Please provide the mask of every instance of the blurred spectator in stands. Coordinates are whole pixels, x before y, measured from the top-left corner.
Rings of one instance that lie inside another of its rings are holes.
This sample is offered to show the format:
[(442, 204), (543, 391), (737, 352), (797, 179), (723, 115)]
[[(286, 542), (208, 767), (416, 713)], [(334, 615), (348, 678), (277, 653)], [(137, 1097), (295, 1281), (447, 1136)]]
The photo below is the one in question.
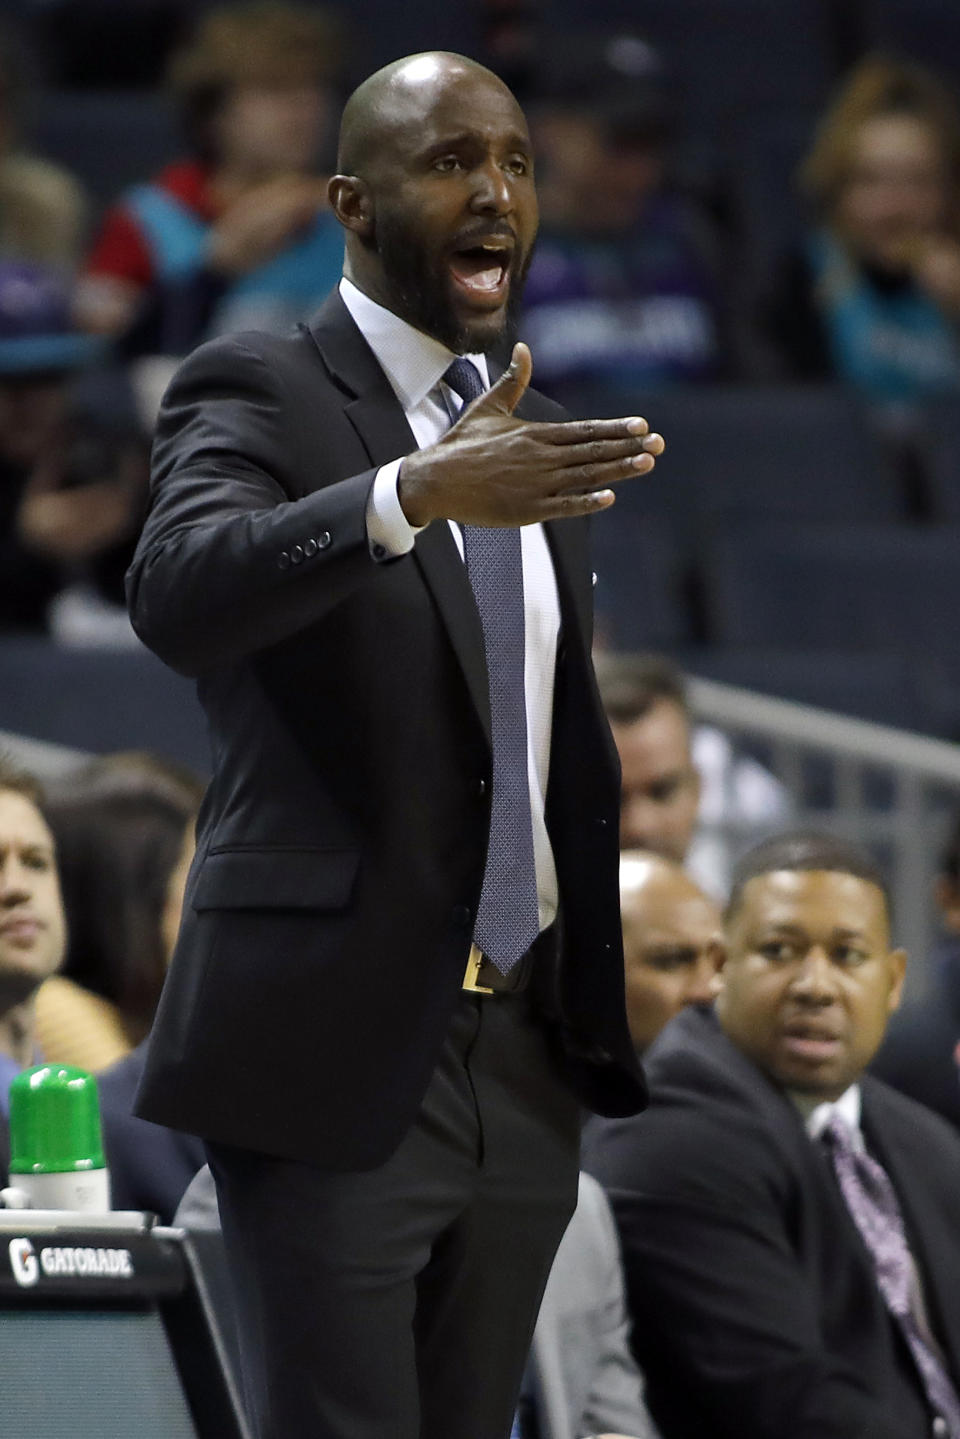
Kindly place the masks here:
[(180, 356), (209, 335), (246, 328), (280, 331), (310, 314), (341, 277), (343, 235), (328, 208), (322, 164), (326, 157), (340, 49), (336, 25), (327, 12), (268, 1), (213, 10), (201, 19), (194, 37), (171, 61), (170, 84), (183, 116), (193, 155), (127, 193), (107, 215), (77, 291), (76, 314), (88, 330), (123, 338), (126, 354)]
[(36, 1028), (36, 996), (39, 989), (62, 965), (66, 940), (66, 924), (58, 877), (54, 837), (41, 809), (42, 795), (33, 779), (14, 769), (0, 756), (0, 1115), (7, 1115), (9, 1083), (20, 1070), (39, 1062)]
[(900, 1091), (935, 1110), (960, 1129), (960, 814), (956, 815), (933, 888), (941, 923), (941, 938), (927, 961), (927, 991), (919, 998), (906, 1004), (894, 1017), (885, 1042), (872, 1067), (873, 1072)]
[(793, 810), (785, 788), (755, 760), (737, 754), (728, 737), (711, 725), (693, 726), (682, 673), (661, 655), (600, 653), (596, 657), (597, 678), (620, 757), (622, 775), (621, 846), (649, 850), (686, 865), (687, 870), (712, 897), (725, 899), (734, 859), (749, 844), (782, 826)]
[(541, 228), (525, 291), (521, 333), (532, 349), (537, 386), (577, 407), (576, 393), (594, 387), (636, 396), (659, 384), (712, 378), (728, 364), (726, 325), (721, 312), (722, 288), (714, 239), (704, 215), (668, 187), (666, 173), (672, 124), (668, 79), (653, 48), (634, 35), (604, 36), (570, 36), (563, 48), (545, 62), (533, 122), (538, 155)]
[(913, 64), (873, 56), (855, 69), (825, 116), (801, 174), (802, 185), (814, 206), (819, 224), (798, 254), (790, 258), (763, 315), (762, 326), (783, 360), (786, 373), (797, 378), (839, 378), (876, 402), (916, 401), (960, 388), (960, 118), (952, 97), (934, 75)]
[(621, 855), (620, 888), (624, 949), (627, 1013), (631, 1036), (640, 1054), (649, 1047), (667, 1022), (688, 1004), (709, 1004), (716, 997), (723, 957), (722, 920), (719, 905), (699, 888), (676, 861), (640, 850), (626, 850)]
[(152, 755), (134, 752), (97, 758), (60, 785), (49, 800), (50, 822), (57, 840), (62, 888), (71, 933), (62, 975), (42, 989), (38, 1003), (38, 1027), (45, 1056), (97, 1072), (127, 1054), (148, 1032), (166, 972), (170, 921), (163, 920), (169, 904), (170, 882), (181, 856), (185, 833), (191, 827), (204, 789), (200, 780), (188, 769)]
[(111, 429), (80, 407), (70, 381), (96, 357), (96, 342), (70, 330), (68, 290), (55, 271), (21, 263), (0, 262), (0, 629), (42, 629), (51, 623), (51, 603), (66, 588), (92, 595), (92, 602), (123, 621), (123, 577), (138, 531), (147, 482), (146, 447), (136, 434)]
[(80, 260), (87, 206), (80, 186), (64, 169), (21, 148), (20, 129), (23, 110), (29, 98), (29, 61), (14, 32), (5, 25), (0, 29), (0, 258), (36, 262), (72, 274)]
[[(111, 1176), (112, 1207), (155, 1212), (163, 1223), (171, 1223), (185, 1190), (206, 1160), (203, 1142), (198, 1137), (158, 1125), (133, 1115), (133, 1104), (146, 1059), (145, 1041), (97, 1076), (106, 1153)], [(167, 882), (160, 925), (165, 963), (169, 963), (177, 937), (187, 878), (194, 851), (194, 826), (192, 816), (183, 835), (180, 853)]]

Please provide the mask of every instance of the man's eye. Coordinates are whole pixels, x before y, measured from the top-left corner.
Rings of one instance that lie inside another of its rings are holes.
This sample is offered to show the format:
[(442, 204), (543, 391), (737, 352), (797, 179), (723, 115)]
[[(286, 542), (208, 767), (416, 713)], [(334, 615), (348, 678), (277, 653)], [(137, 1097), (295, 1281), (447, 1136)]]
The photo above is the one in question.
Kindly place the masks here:
[(454, 155), (443, 155), (434, 160), (433, 164), (433, 168), (441, 173), (448, 173), (460, 167), (461, 163), (459, 157)]
[(765, 958), (773, 962), (785, 962), (794, 957), (794, 946), (783, 940), (774, 940), (758, 945), (758, 952)]
[(692, 966), (696, 960), (696, 952), (686, 947), (676, 949), (667, 949), (651, 952), (648, 957), (649, 966), (662, 972), (672, 972), (683, 968)]
[(682, 782), (676, 778), (672, 778), (649, 786), (649, 797), (656, 803), (667, 803), (673, 799), (679, 791)]
[(834, 962), (844, 967), (855, 967), (865, 962), (869, 957), (866, 951), (856, 946), (850, 945), (841, 945), (836, 948), (833, 953)]
[(507, 162), (506, 168), (516, 175), (521, 176), (526, 176), (529, 172), (530, 166), (528, 161), (525, 157), (517, 156)]

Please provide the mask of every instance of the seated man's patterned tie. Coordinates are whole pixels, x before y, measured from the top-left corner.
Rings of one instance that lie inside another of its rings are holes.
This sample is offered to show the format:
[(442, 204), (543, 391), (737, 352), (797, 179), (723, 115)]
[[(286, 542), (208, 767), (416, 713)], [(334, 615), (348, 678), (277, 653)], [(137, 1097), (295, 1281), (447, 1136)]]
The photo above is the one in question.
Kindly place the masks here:
[[(524, 671), (525, 634), (522, 560), (520, 530), (467, 526), (463, 527), (466, 569), (478, 608), (484, 636), (491, 713), (493, 772), (489, 841), (482, 891), (474, 927), (474, 942), (503, 974), (507, 974), (538, 936), (539, 916), (529, 789)], [(480, 376), (472, 362), (461, 357), (448, 368), (443, 379), (467, 404), (485, 391)]]
[(910, 1351), (931, 1408), (939, 1418), (948, 1439), (960, 1439), (960, 1399), (940, 1358), (923, 1334), (911, 1299), (913, 1265), (898, 1200), (886, 1170), (857, 1145), (852, 1129), (838, 1116), (833, 1116), (821, 1136), (828, 1149), (843, 1197), (875, 1266), (878, 1285), (889, 1312), (898, 1325)]

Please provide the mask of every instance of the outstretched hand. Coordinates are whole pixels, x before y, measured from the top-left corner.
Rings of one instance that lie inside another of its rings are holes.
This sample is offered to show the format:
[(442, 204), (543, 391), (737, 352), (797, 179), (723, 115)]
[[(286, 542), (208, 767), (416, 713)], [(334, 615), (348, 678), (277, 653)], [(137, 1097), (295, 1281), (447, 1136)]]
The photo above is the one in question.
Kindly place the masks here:
[(510, 366), (490, 389), (466, 407), (454, 425), (436, 444), (407, 456), (401, 465), (398, 488), (401, 506), (411, 525), (422, 526), (439, 517), (486, 527), (519, 526), (546, 520), (587, 515), (605, 509), (614, 502), (613, 484), (650, 472), (665, 443), (640, 417), (559, 422), (530, 422), (515, 418), (514, 411), (530, 382), (533, 362), (527, 345), (515, 345)]

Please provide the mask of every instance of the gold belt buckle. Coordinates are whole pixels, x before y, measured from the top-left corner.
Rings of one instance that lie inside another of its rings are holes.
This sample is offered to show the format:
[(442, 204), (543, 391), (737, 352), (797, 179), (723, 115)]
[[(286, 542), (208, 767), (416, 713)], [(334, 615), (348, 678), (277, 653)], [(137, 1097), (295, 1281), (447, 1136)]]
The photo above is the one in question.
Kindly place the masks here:
[(480, 969), (484, 961), (483, 952), (472, 942), (469, 954), (462, 986), (463, 990), (474, 993), (487, 994), (493, 994), (495, 990), (481, 985), (477, 982)]

